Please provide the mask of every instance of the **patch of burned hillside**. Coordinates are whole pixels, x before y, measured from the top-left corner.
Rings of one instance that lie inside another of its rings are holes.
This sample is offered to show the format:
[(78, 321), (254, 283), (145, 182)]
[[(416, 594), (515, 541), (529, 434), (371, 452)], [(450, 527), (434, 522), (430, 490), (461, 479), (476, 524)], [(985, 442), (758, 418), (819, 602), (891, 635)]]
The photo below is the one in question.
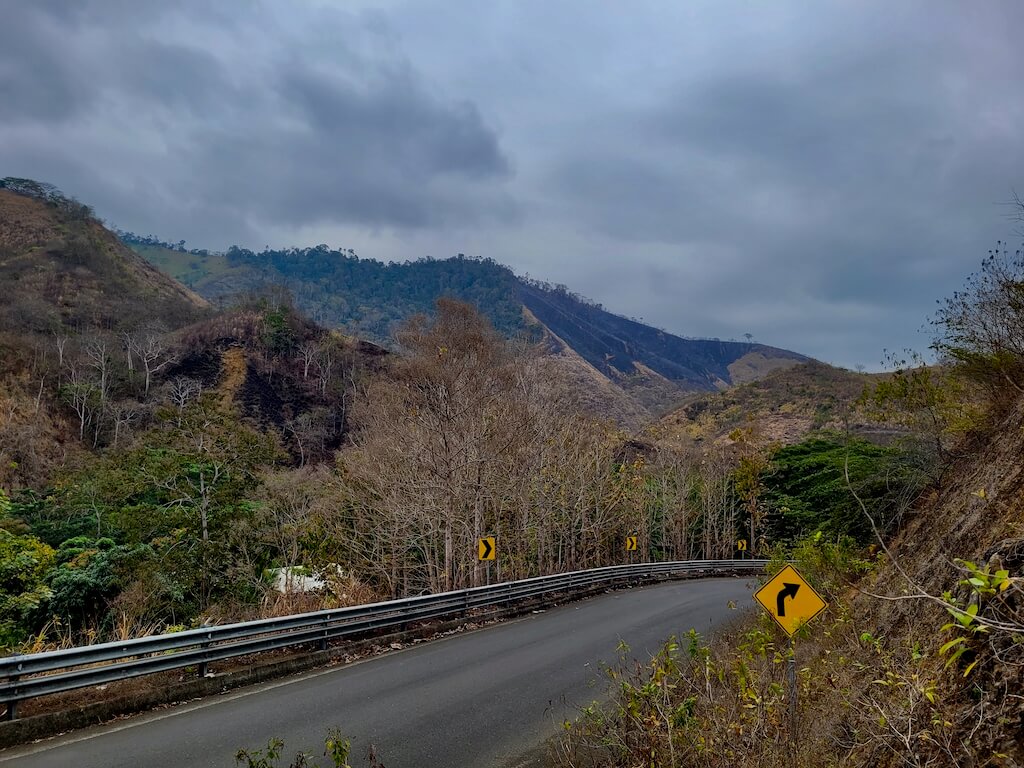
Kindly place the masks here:
[(178, 336), (183, 355), (167, 375), (195, 379), (204, 390), (215, 387), (244, 417), (265, 430), (275, 430), (297, 463), (303, 464), (325, 460), (343, 443), (349, 424), (349, 407), (356, 387), (385, 364), (387, 351), (376, 345), (322, 329), (288, 304), (259, 299), (184, 329)]

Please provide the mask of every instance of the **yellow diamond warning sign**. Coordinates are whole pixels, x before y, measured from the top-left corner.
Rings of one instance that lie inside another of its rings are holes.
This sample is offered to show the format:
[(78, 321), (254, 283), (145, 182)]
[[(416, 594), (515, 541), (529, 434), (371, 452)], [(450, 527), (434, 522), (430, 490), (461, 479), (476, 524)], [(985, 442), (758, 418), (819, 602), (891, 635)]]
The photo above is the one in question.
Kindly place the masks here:
[(826, 603), (794, 567), (787, 565), (755, 593), (754, 597), (787, 633), (791, 636), (804, 624), (811, 620), (827, 607)]

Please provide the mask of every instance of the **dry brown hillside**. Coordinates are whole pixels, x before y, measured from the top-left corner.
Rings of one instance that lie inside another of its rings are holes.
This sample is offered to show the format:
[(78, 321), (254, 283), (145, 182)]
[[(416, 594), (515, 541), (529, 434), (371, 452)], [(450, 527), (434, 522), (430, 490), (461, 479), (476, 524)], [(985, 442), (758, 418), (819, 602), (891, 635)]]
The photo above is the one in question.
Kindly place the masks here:
[(164, 324), (175, 328), (200, 317), (208, 307), (207, 302), (138, 256), (94, 218), (78, 209), (64, 208), (43, 200), (0, 188), (0, 281), (5, 297), (0, 314), (0, 325), (6, 330), (49, 332), (61, 329), (136, 327), (155, 317)]
[(764, 442), (786, 444), (797, 442), (813, 430), (850, 428), (862, 436), (883, 435), (892, 429), (866, 421), (851, 408), (866, 386), (881, 375), (856, 373), (815, 361), (809, 362), (773, 371), (763, 378), (720, 392), (698, 396), (662, 418), (653, 430), (657, 439), (678, 445), (701, 443), (728, 442), (730, 432), (739, 427), (752, 427)]
[[(97, 435), (101, 426), (119, 419), (141, 424), (144, 408), (133, 400), (125, 400), (124, 376), (115, 358), (122, 354), (120, 331), (132, 331), (141, 342), (143, 329), (153, 337), (152, 354), (171, 348), (160, 340), (164, 331), (175, 329), (209, 315), (208, 303), (136, 255), (91, 215), (89, 209), (43, 184), (13, 179), (32, 195), (0, 188), (0, 361), (0, 486), (11, 489), (45, 483), (55, 471), (83, 455), (89, 442), (83, 436), (87, 424)], [(102, 387), (89, 389), (95, 366), (100, 365)], [(91, 342), (99, 355), (89, 359), (82, 347)], [(13, 180), (3, 179), (1, 188)]]
[[(958, 561), (970, 561), (994, 573), (1005, 568), (1017, 586), (1004, 595), (981, 598), (983, 616), (1016, 624), (1017, 632), (990, 631), (978, 634), (972, 645), (978, 653), (969, 655), (949, 670), (959, 683), (957, 735), (969, 742), (975, 755), (991, 758), (980, 765), (1024, 766), (1024, 632), (1024, 604), (1019, 593), (1024, 579), (1024, 403), (1022, 399), (987, 439), (980, 440), (962, 453), (942, 491), (923, 501), (890, 549), (896, 563), (883, 568), (871, 586), (877, 592), (894, 597), (925, 593), (934, 597), (949, 591), (965, 606), (979, 599), (959, 583), (968, 575)], [(937, 629), (953, 620), (939, 604), (925, 599), (874, 600), (861, 597), (859, 610), (873, 616), (879, 633), (891, 635), (895, 643), (902, 637), (907, 646), (924, 634), (923, 627), (935, 628), (932, 642), (949, 641), (956, 633)], [(977, 666), (964, 674), (972, 660)]]

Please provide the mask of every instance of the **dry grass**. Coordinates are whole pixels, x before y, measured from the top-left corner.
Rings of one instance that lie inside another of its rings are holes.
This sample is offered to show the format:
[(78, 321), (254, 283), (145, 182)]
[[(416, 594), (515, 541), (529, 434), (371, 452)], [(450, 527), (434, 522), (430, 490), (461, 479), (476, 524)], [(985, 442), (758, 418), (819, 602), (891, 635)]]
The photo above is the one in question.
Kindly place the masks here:
[(0, 317), (5, 328), (49, 332), (65, 327), (77, 330), (87, 327), (112, 328), (137, 326), (156, 317), (176, 327), (200, 316), (209, 306), (204, 300), (157, 269), (126, 247), (96, 220), (75, 218), (38, 200), (0, 189), (0, 281), (8, 290), (8, 300)]

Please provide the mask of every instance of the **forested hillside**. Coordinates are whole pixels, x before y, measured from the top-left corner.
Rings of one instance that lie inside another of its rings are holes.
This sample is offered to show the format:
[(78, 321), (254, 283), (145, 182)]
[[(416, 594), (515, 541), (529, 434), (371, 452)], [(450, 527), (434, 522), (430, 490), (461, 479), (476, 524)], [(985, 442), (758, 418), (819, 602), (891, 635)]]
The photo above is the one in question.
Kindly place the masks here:
[(634, 411), (650, 416), (678, 403), (681, 393), (718, 388), (759, 378), (772, 370), (806, 360), (802, 355), (758, 343), (684, 338), (613, 313), (571, 292), (568, 288), (519, 278), (508, 268), (492, 260), (457, 256), (446, 260), (424, 259), (391, 265), (359, 257), (352, 251), (318, 247), (255, 252), (233, 246), (223, 256), (124, 232), (120, 236), (138, 252), (215, 302), (247, 292), (258, 292), (270, 286), (287, 286), (298, 307), (321, 324), (385, 345), (393, 344), (394, 331), (403, 322), (417, 313), (431, 314), (437, 297), (453, 297), (477, 307), (503, 335), (547, 340), (550, 353), (571, 359), (570, 370), (581, 362), (618, 392), (605, 398), (604, 414), (630, 426), (639, 426)]
[(222, 255), (196, 250), (186, 251), (183, 242), (176, 245), (122, 231), (121, 238), (149, 260), (213, 301), (273, 287), (284, 287), (292, 293), (297, 305), (318, 323), (380, 344), (391, 345), (397, 326), (417, 313), (432, 313), (437, 297), (450, 296), (477, 305), (499, 330), (511, 336), (527, 330), (517, 292), (518, 283), (511, 271), (491, 260), (460, 256), (444, 260), (424, 259), (391, 265), (358, 256), (351, 250), (330, 249), (327, 245), (256, 252), (233, 246)]
[[(217, 310), (125, 250), (84, 206), (43, 185), (16, 180), (2, 195), (5, 214), (0, 220), (5, 288), (14, 285), (28, 321), (5, 326), (0, 402), (0, 642), (11, 648), (46, 647), (471, 585), (483, 578), (473, 549), (476, 537), (495, 534), (499, 542), (496, 576), (514, 578), (622, 562), (624, 536), (639, 535), (644, 556), (655, 559), (729, 556), (743, 518), (733, 456), (727, 450), (710, 457), (640, 440), (593, 415), (588, 400), (615, 402), (624, 392), (540, 324), (533, 333), (514, 333), (517, 322), (532, 323), (522, 305), (510, 303), (498, 328), (471, 303), (445, 298), (428, 305), (429, 290), (470, 290), (478, 303), (520, 285), (507, 269), (469, 258), (386, 267), (347, 256), (325, 268), (360, 276), (359, 301), (401, 294), (388, 280), (404, 280), (414, 304), (431, 310), (398, 323), (392, 350), (321, 326), (302, 313), (295, 293), (275, 285), (231, 300)], [(272, 586), (274, 569), (287, 566), (336, 575), (315, 594), (279, 594)], [(563, 315), (583, 303), (563, 290), (533, 286), (560, 301)], [(604, 315), (594, 307), (578, 310), (593, 324)], [(307, 252), (305, 270), (316, 268), (318, 256)], [(178, 249), (182, 260), (203, 256)]]

